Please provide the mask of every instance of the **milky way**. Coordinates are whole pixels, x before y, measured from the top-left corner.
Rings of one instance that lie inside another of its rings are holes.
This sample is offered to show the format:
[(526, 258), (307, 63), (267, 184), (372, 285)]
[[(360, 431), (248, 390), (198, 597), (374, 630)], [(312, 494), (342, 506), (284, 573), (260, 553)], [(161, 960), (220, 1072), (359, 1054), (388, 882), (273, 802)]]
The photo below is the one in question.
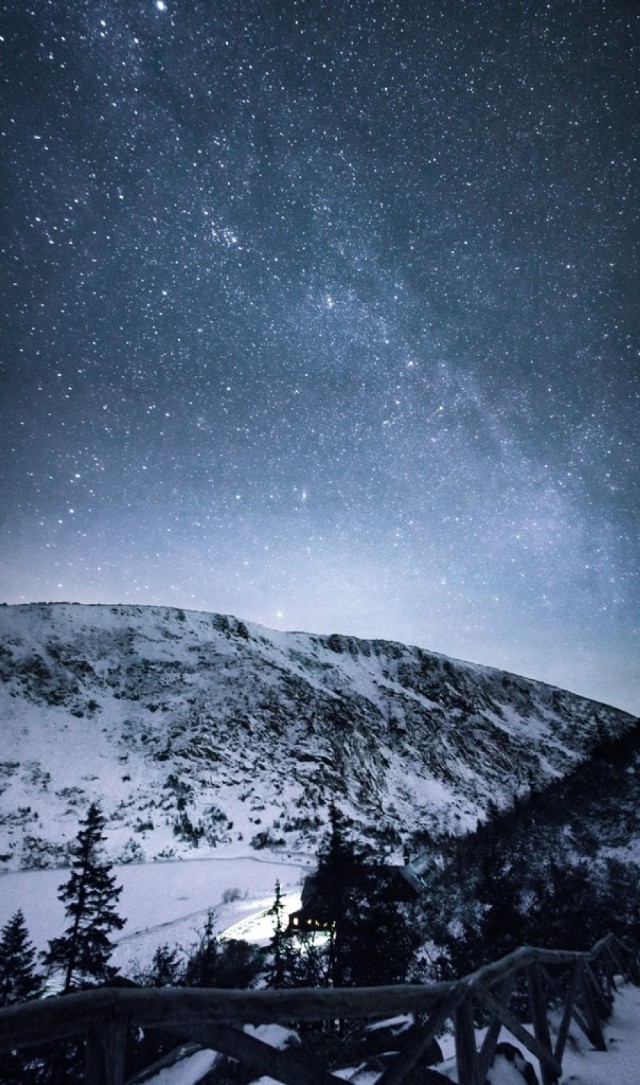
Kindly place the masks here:
[(234, 613), (272, 626), (395, 639), (527, 674), (640, 712), (637, 427), (640, 381), (639, 231), (640, 10), (624, 0), (402, 2), (303, 0), (103, 0), (29, 3), (8, 0), (1, 21), (3, 185), (1, 299), (2, 596), (6, 599), (155, 603)]

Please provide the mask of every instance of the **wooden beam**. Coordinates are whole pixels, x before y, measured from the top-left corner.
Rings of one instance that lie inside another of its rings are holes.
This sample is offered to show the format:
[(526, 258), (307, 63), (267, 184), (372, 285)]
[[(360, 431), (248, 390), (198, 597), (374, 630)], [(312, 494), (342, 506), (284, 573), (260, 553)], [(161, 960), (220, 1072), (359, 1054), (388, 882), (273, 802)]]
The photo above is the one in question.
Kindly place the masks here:
[(162, 1070), (170, 1068), (194, 1054), (203, 1050), (202, 1045), (194, 1043), (180, 1043), (177, 1047), (164, 1055), (145, 1068), (135, 1073), (133, 1077), (127, 1079), (126, 1085), (141, 1085), (157, 1074)]
[[(502, 1026), (501, 1020), (493, 1013), (478, 1057), (478, 1072), (480, 1081), (484, 1083), (493, 1060), (496, 1046)], [(516, 974), (514, 973), (505, 980), (498, 996), (500, 1003), (507, 1008), (510, 996), (516, 981)]]
[(534, 961), (551, 964), (569, 964), (583, 957), (584, 953), (577, 951), (561, 951), (525, 946), (514, 951), (498, 961), (485, 966), (463, 978), (469, 983), (480, 982), (486, 988), (491, 988), (498, 983), (504, 980), (507, 975), (525, 968)]
[[(89, 1031), (97, 1021), (116, 1012), (124, 1013), (138, 1024), (153, 1026), (186, 1024), (194, 1020), (213, 1022), (319, 1021), (324, 1019), (353, 1017), (365, 1020), (409, 1012), (424, 1014), (434, 1011), (455, 983), (364, 988), (300, 989), (276, 991), (247, 991), (206, 989), (152, 989), (104, 988), (20, 1004), (0, 1009), (0, 1048), (29, 1046), (69, 1037)], [(536, 960), (549, 963), (570, 963), (585, 956), (579, 953), (538, 949), (524, 946), (502, 959), (478, 970), (460, 981), (470, 986), (479, 981), (486, 989), (503, 982), (507, 976)], [(633, 955), (630, 966), (640, 978)]]
[(466, 999), (454, 1010), (454, 1025), (457, 1077), (459, 1085), (481, 1085), (478, 1073), (478, 1061), (476, 1045), (474, 1023), (470, 994), (468, 991)]
[(556, 1039), (556, 1042), (553, 1053), (557, 1061), (561, 1064), (572, 1017), (574, 1013), (576, 995), (578, 990), (581, 966), (581, 962), (577, 961), (574, 965), (565, 999), (565, 1004), (562, 1018)]
[(606, 959), (610, 962), (609, 975), (609, 980), (614, 991), (618, 990), (617, 984), (615, 979), (616, 975), (624, 977), (624, 965), (614, 945), (610, 944), (607, 949)]
[[(597, 1002), (607, 1003), (588, 962), (629, 956), (627, 971), (634, 980), (640, 983), (640, 972), (635, 952), (629, 945), (609, 935), (587, 953), (544, 950), (526, 946), (454, 983), (363, 988), (295, 989), (276, 991), (248, 991), (209, 989), (156, 989), (104, 988), (18, 1004), (0, 1009), (0, 1050), (35, 1046), (86, 1034), (91, 1036), (87, 1049), (88, 1065), (100, 1063), (97, 1035), (104, 1031), (104, 1023), (122, 1019), (139, 1026), (171, 1029), (195, 1040), (201, 1031), (223, 1024), (314, 1021), (351, 1018), (369, 1020), (407, 1012), (431, 1016), (414, 1047), (406, 1050), (386, 1085), (399, 1085), (406, 1065), (417, 1060), (426, 1036), (433, 1033), (446, 1005), (450, 1016), (460, 1013), (459, 1027), (463, 1061), (469, 1045), (464, 1037), (468, 1028), (456, 992), (467, 990), (475, 994), (497, 1019), (489, 1026), (494, 1033), (501, 1021), (538, 1059), (545, 1061), (549, 1073), (556, 1073), (560, 1061), (545, 1049), (541, 1008), (537, 1019), (542, 1042), (531, 1036), (490, 991), (523, 969), (546, 963), (556, 965), (583, 962), (579, 987), (583, 1010), (574, 1002), (570, 1013), (596, 1046), (605, 1049)], [(555, 1052), (562, 1057), (568, 1028), (567, 1008)], [(117, 1052), (120, 1040), (111, 1039)], [(103, 1077), (112, 1069), (99, 1070)]]
[[(195, 1040), (203, 1046), (212, 1049), (237, 1060), (259, 1074), (274, 1078), (285, 1085), (340, 1085), (340, 1080), (320, 1066), (306, 1053), (293, 1047), (280, 1050), (237, 1028), (220, 1024), (197, 1024), (188, 1030), (189, 1039)], [(183, 1031), (177, 1028), (176, 1033)]]
[(575, 1022), (581, 1030), (586, 1038), (592, 1043), (592, 1033), (587, 1018), (583, 1016), (582, 1012), (575, 1002), (572, 1011), (572, 1015)]
[(365, 988), (316, 988), (269, 991), (251, 991), (205, 988), (102, 988), (18, 1004), (0, 1009), (0, 1049), (30, 1046), (89, 1032), (98, 1021), (123, 1013), (138, 1025), (156, 1026), (187, 1025), (194, 1021), (211, 1022), (261, 1023), (295, 1021), (315, 1021), (338, 1018), (374, 1019), (405, 1012), (428, 1013), (455, 986), (453, 982), (429, 985), (405, 985)]
[(596, 1050), (606, 1051), (607, 1047), (602, 1030), (602, 1025), (598, 1013), (596, 1002), (591, 984), (591, 979), (586, 970), (586, 962), (583, 961), (580, 976), (579, 988), (582, 996), (588, 1029), (587, 1035)]
[(559, 985), (542, 965), (539, 966), (549, 987), (561, 998), (564, 1003), (563, 1016), (556, 1040), (556, 1044), (553, 1053), (557, 1061), (561, 1063), (572, 1018), (591, 1043), (591, 1033), (588, 1023), (576, 1003), (576, 999), (583, 967), (587, 955), (580, 953), (575, 961), (570, 980), (568, 990), (563, 994), (560, 989)]
[(125, 1055), (127, 1032), (127, 1020), (120, 1017), (98, 1024), (86, 1034), (85, 1050), (84, 1085), (123, 1085), (124, 1079)]
[(465, 988), (460, 984), (445, 996), (440, 1004), (432, 1013), (423, 1026), (417, 1026), (411, 1030), (408, 1041), (398, 1055), (377, 1081), (376, 1085), (399, 1085), (417, 1064), (428, 1046), (436, 1037), (447, 1018), (451, 1016), (459, 1004), (466, 996)]
[[(547, 1013), (547, 1006), (540, 971), (540, 966), (536, 960), (526, 969), (526, 977), (534, 1034), (538, 1043), (552, 1055), (551, 1041)], [(558, 1077), (546, 1063), (541, 1063), (541, 1072), (543, 1085), (554, 1085)]]
[(640, 968), (638, 964), (638, 956), (635, 948), (624, 940), (619, 938), (615, 940), (625, 960), (625, 977), (636, 985), (640, 985)]
[(610, 994), (605, 991), (590, 962), (585, 959), (584, 966), (585, 974), (589, 982), (595, 1002), (597, 1012), (601, 1021), (606, 1021), (610, 1017), (612, 1002)]
[(18, 1048), (73, 1037), (90, 1031), (97, 1022), (114, 1014), (116, 1006), (113, 990), (102, 989), (19, 1003), (0, 1009), (0, 1050), (14, 1047)]
[(604, 970), (606, 975), (610, 993), (611, 990), (617, 990), (615, 979), (615, 970), (620, 967), (617, 958), (615, 945), (616, 941), (615, 937), (610, 933), (596, 945), (590, 954), (590, 959), (599, 963)]
[(480, 983), (474, 986), (474, 994), (477, 999), (489, 1012), (498, 1016), (507, 1030), (526, 1047), (541, 1064), (545, 1064), (557, 1079), (561, 1076), (562, 1068), (550, 1051), (545, 1048), (533, 1035), (529, 1033), (511, 1012), (507, 1009)]
[(615, 935), (610, 932), (597, 941), (591, 949), (586, 954), (590, 959), (594, 959), (600, 956), (609, 945), (616, 941)]

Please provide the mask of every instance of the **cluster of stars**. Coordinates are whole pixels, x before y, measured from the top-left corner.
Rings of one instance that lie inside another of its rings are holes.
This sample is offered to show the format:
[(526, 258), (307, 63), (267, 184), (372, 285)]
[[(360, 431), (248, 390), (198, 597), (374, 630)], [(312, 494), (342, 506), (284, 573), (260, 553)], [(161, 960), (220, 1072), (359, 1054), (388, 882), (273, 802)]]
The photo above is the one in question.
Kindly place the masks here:
[(488, 0), (462, 0), (457, 5), (276, 3), (192, 6), (170, 2), (20, 5), (11, 1), (1, 40), (4, 108), (0, 137), (7, 172), (1, 233), (3, 533), (2, 595), (11, 602), (38, 598), (163, 603), (226, 611), (272, 624), (393, 638), (530, 674), (638, 710), (638, 481), (636, 448), (639, 389), (638, 244), (638, 151), (640, 12), (597, 2), (500, 10)]

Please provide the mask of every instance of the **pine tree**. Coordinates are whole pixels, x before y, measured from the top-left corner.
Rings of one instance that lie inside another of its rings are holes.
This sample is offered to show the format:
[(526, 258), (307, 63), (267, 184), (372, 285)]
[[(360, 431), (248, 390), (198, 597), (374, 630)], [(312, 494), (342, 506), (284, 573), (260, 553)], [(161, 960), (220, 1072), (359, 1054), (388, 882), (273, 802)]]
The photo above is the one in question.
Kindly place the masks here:
[(35, 997), (39, 993), (41, 986), (41, 977), (35, 972), (35, 949), (30, 941), (22, 910), (19, 909), (0, 932), (0, 1006), (5, 1006)]
[(348, 943), (358, 914), (358, 903), (367, 881), (367, 873), (363, 854), (357, 850), (348, 835), (345, 818), (333, 803), (330, 808), (330, 826), (328, 835), (318, 854), (318, 866), (315, 878), (316, 893), (313, 905), (317, 918), (326, 925), (325, 929), (329, 935), (328, 946), (327, 981), (331, 986), (344, 986), (347, 982), (349, 947)]
[(418, 940), (411, 930), (408, 909), (389, 896), (388, 877), (384, 862), (355, 845), (349, 837), (344, 817), (333, 804), (330, 810), (330, 827), (328, 835), (318, 854), (318, 868), (314, 877), (315, 893), (309, 907), (328, 933), (326, 981), (331, 986), (357, 986), (404, 982), (413, 963), (418, 946)]
[(286, 932), (284, 922), (284, 906), (279, 879), (275, 886), (275, 901), (266, 914), (272, 917), (274, 925), (274, 931), (269, 943), (269, 962), (266, 969), (265, 982), (268, 989), (281, 989), (295, 985), (295, 955), (292, 949), (291, 940)]
[(60, 887), (58, 897), (65, 905), (70, 924), (62, 936), (51, 941), (44, 959), (49, 968), (61, 970), (64, 976), (62, 989), (65, 994), (79, 983), (108, 981), (115, 973), (108, 963), (113, 948), (109, 937), (110, 931), (123, 929), (124, 922), (115, 909), (121, 890), (115, 883), (110, 864), (102, 858), (100, 846), (104, 839), (103, 831), (105, 819), (97, 803), (92, 803), (81, 826), (74, 849), (71, 874), (67, 882)]
[(249, 988), (255, 980), (261, 969), (262, 962), (260, 953), (257, 947), (242, 940), (233, 939), (221, 940), (214, 933), (216, 915), (213, 910), (209, 910), (205, 924), (201, 932), (197, 943), (192, 947), (187, 959), (183, 978), (184, 986), (232, 988)]
[(184, 969), (177, 947), (170, 947), (166, 942), (156, 948), (150, 970), (146, 975), (142, 977), (143, 983), (147, 983), (154, 987), (175, 986), (181, 985)]
[(214, 932), (216, 916), (214, 909), (209, 909), (204, 927), (199, 935), (198, 942), (192, 946), (186, 964), (184, 975), (185, 986), (204, 987), (211, 987), (216, 986), (216, 974), (219, 966), (220, 950), (220, 943)]
[(284, 927), (283, 923), (284, 909), (282, 898), (280, 881), (277, 880), (275, 886), (275, 897), (274, 902), (267, 914), (273, 918), (274, 924), (274, 932), (269, 942), (271, 961), (266, 973), (266, 987), (274, 989), (279, 989), (286, 986), (286, 977), (284, 961)]

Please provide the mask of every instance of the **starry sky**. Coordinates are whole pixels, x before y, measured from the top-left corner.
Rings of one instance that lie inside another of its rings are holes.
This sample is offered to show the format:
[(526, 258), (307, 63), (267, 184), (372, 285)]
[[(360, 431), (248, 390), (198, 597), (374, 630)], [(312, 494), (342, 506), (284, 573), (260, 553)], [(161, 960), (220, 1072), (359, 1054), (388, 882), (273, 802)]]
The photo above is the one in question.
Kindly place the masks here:
[(44, 0), (5, 0), (0, 18), (1, 131), (0, 596), (7, 602), (54, 600), (151, 603), (230, 613), (274, 627), (394, 639), (525, 674), (640, 713), (638, 416), (640, 393), (639, 216), (640, 8), (635, 0)]

